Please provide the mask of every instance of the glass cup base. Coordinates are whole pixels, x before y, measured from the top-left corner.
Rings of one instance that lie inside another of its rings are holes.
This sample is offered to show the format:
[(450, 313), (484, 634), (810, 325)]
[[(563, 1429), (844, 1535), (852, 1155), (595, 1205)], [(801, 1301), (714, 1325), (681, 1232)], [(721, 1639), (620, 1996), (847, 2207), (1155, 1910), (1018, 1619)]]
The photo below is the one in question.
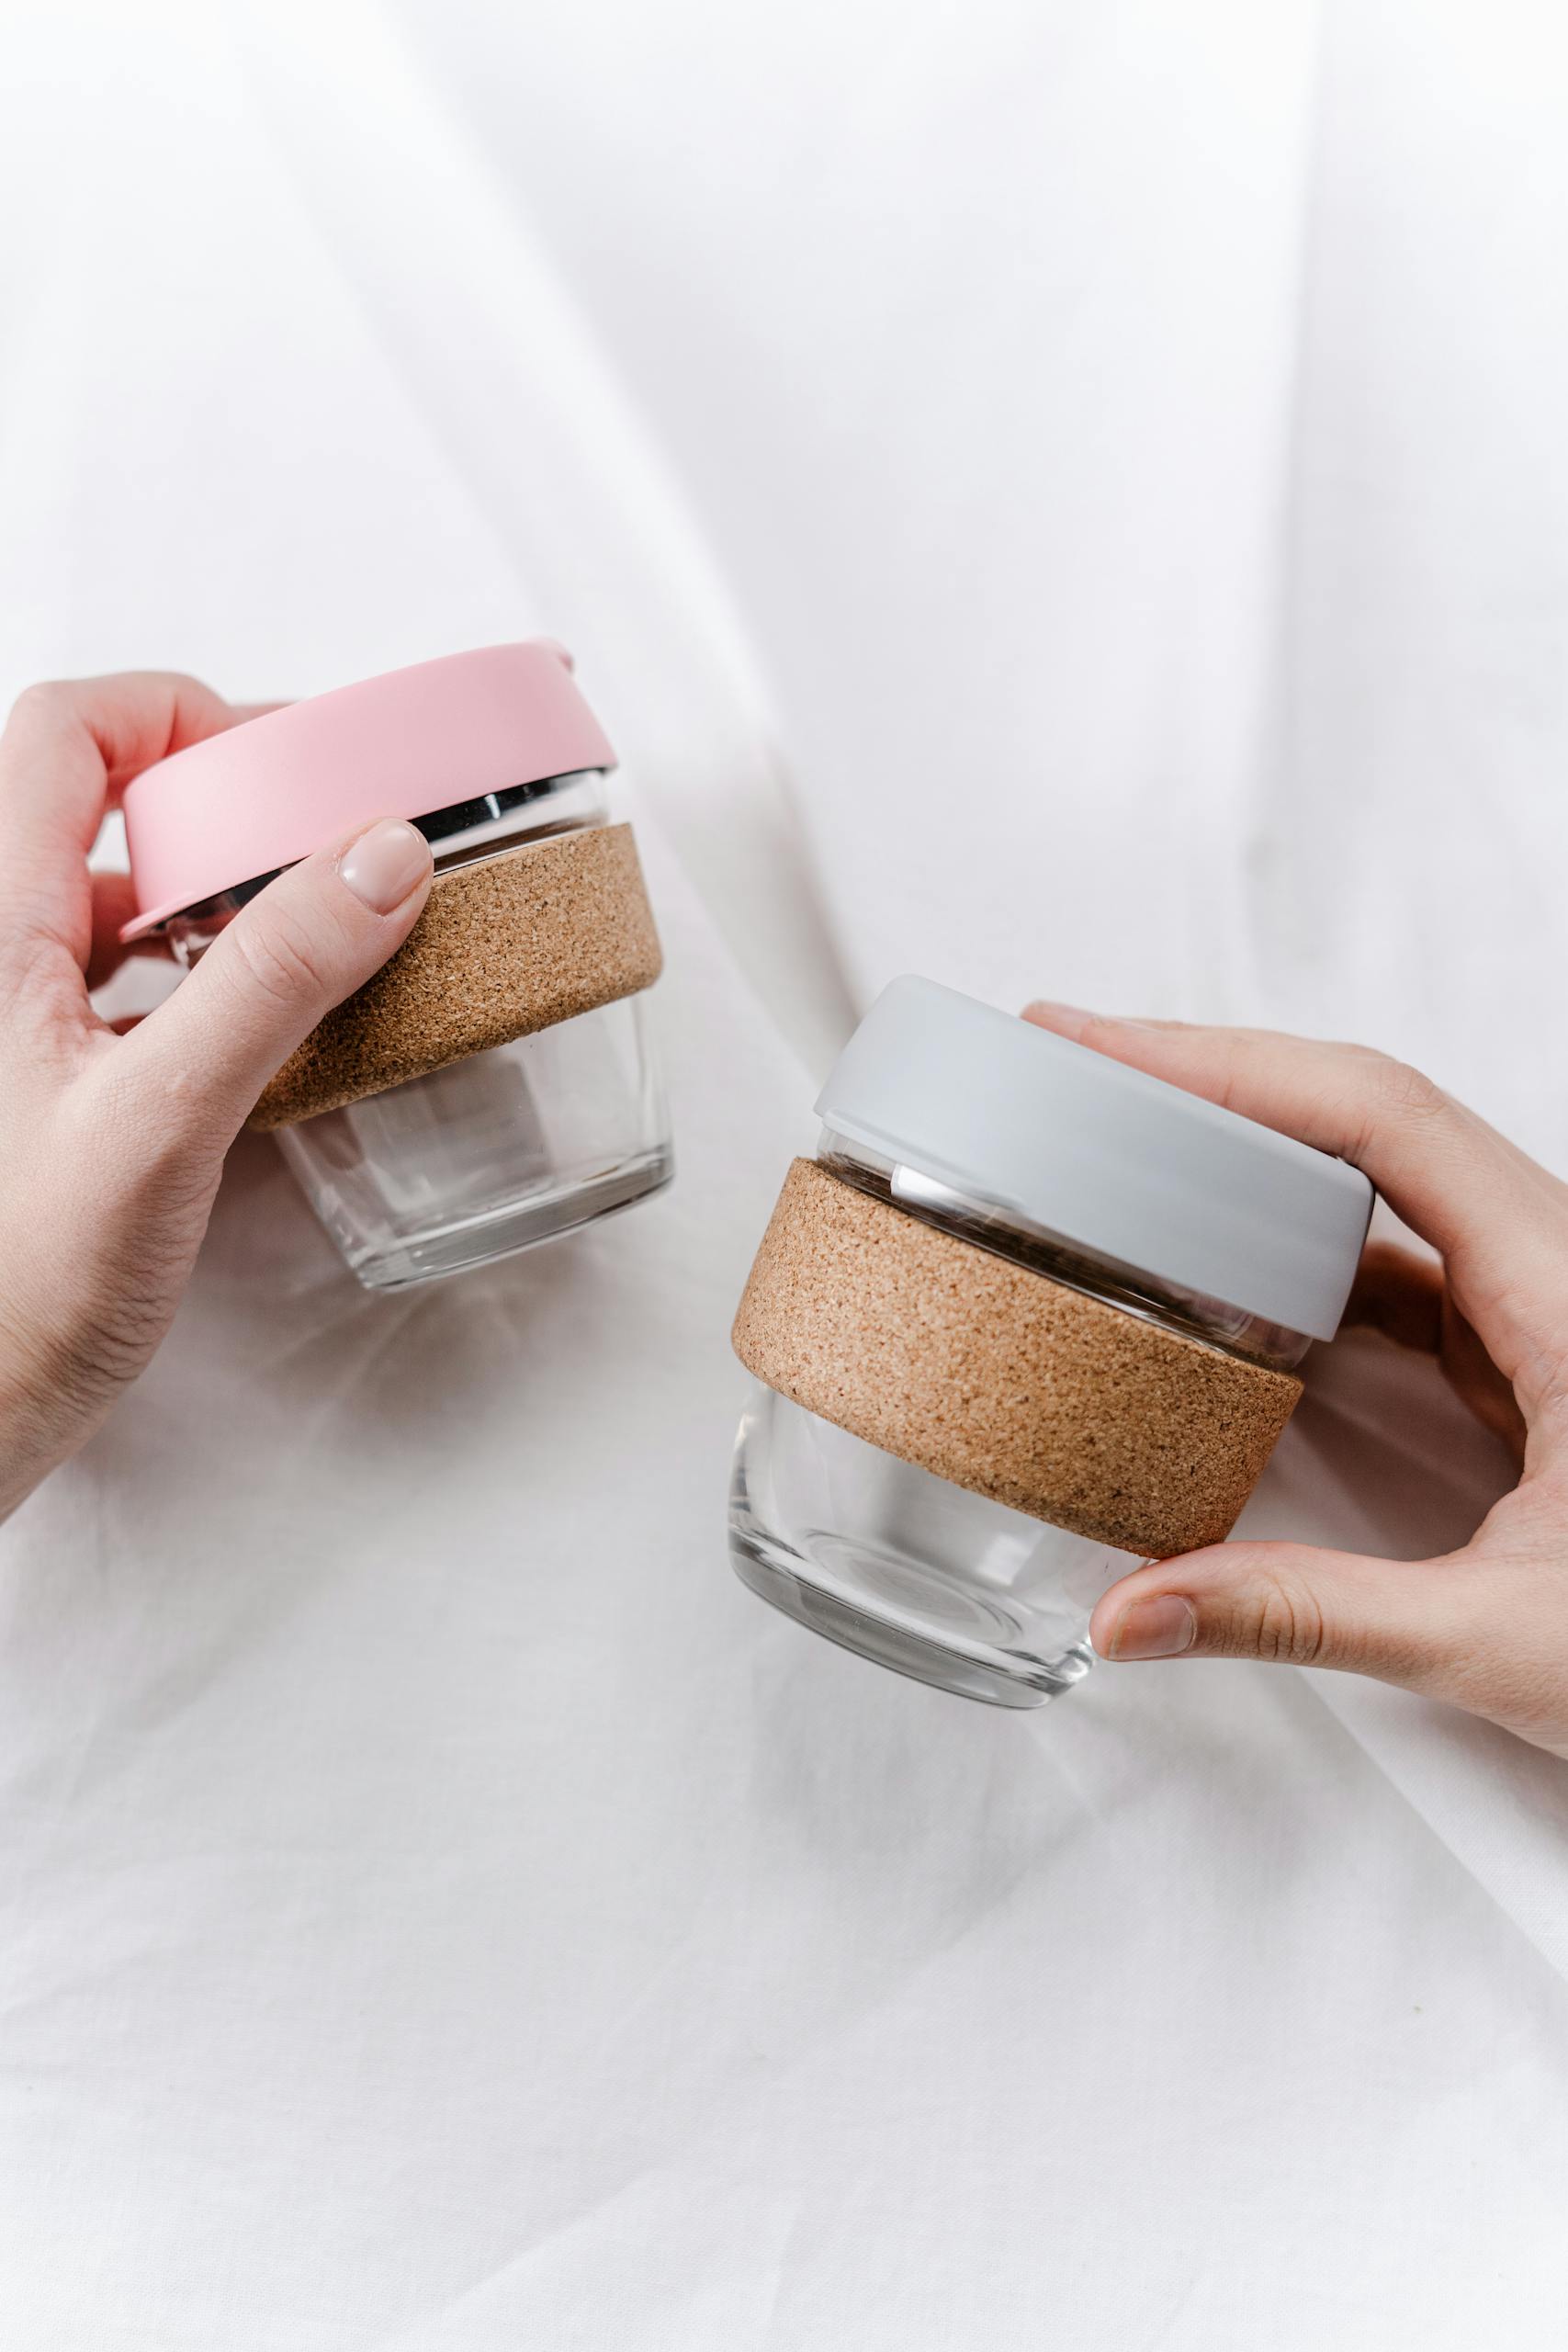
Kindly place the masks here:
[(450, 1276), (518, 1254), (653, 1196), (671, 1182), (675, 1169), (671, 1151), (660, 1148), (610, 1170), (590, 1183), (577, 1181), (460, 1225), (437, 1225), (426, 1233), (405, 1234), (389, 1249), (365, 1244), (351, 1229), (336, 1225), (328, 1213), (321, 1218), (349, 1269), (365, 1287), (378, 1292), (395, 1291)]
[(455, 1274), (537, 1246), (654, 1194), (671, 1182), (673, 1167), (668, 1118), (641, 994), (612, 1002), (276, 1133), (278, 1148), (350, 1270), (368, 1288), (389, 1291)]
[(742, 1419), (732, 1464), (728, 1547), (735, 1572), (752, 1592), (796, 1622), (868, 1660), (953, 1694), (1014, 1710), (1041, 1707), (1081, 1682), (1094, 1662), (1087, 1625), (1098, 1595), (1136, 1562), (1100, 1544), (1027, 1516), (898, 1460), (759, 1385)]
[[(953, 1695), (1011, 1710), (1036, 1709), (1075, 1686), (1091, 1668), (1094, 1654), (1086, 1639), (1073, 1644), (1048, 1664), (971, 1635), (941, 1640), (932, 1630), (929, 1600), (914, 1623), (892, 1610), (874, 1612), (865, 1596), (869, 1565), (862, 1555), (852, 1597), (818, 1561), (806, 1558), (731, 1523), (729, 1548), (735, 1572), (750, 1591), (795, 1622), (867, 1660)], [(922, 1573), (913, 1562), (895, 1565), (918, 1589)], [(892, 1562), (877, 1561), (884, 1581)]]

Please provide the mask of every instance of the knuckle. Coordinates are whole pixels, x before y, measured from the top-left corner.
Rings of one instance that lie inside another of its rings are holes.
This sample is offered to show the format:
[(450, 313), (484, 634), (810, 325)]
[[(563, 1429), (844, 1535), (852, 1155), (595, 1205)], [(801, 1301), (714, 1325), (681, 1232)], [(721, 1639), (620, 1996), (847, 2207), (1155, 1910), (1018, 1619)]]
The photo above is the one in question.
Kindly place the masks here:
[(48, 712), (72, 706), (75, 690), (68, 681), (51, 679), (32, 682), (21, 690), (14, 706), (16, 711)]
[(269, 910), (266, 921), (249, 925), (241, 921), (231, 928), (236, 956), (253, 989), (273, 1005), (292, 1007), (322, 994), (327, 983), (319, 948), (302, 924), (290, 913), (276, 908)]
[(1227, 1627), (1226, 1647), (1232, 1654), (1277, 1662), (1308, 1666), (1321, 1661), (1327, 1647), (1324, 1613), (1314, 1595), (1295, 1577), (1283, 1574), (1255, 1579), (1238, 1596)]
[(73, 719), (77, 707), (76, 688), (68, 681), (46, 680), (31, 683), (20, 691), (11, 707), (9, 723), (43, 728), (58, 727)]
[(1380, 1134), (1393, 1127), (1438, 1122), (1451, 1116), (1456, 1107), (1442, 1089), (1424, 1072), (1376, 1048), (1352, 1044), (1337, 1048), (1343, 1061), (1342, 1113), (1346, 1127), (1348, 1156), (1359, 1160), (1375, 1147)]
[(1387, 1111), (1397, 1115), (1428, 1117), (1443, 1113), (1449, 1106), (1449, 1099), (1435, 1081), (1419, 1069), (1385, 1055), (1376, 1055), (1376, 1082), (1381, 1102)]

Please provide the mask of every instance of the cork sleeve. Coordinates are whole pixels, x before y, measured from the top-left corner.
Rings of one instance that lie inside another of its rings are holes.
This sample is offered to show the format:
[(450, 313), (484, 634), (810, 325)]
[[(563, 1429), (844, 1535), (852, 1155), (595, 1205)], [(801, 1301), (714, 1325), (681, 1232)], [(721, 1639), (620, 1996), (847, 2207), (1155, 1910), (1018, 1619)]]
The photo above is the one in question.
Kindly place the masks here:
[(247, 1123), (261, 1130), (308, 1119), (641, 990), (659, 978), (661, 954), (631, 828), (622, 823), (566, 832), (438, 876), (423, 912), (406, 943), (366, 986), (328, 1014), (269, 1082)]
[(905, 1214), (808, 1160), (795, 1161), (753, 1265), (733, 1329), (735, 1352), (764, 1385), (886, 1452), (1021, 1511), (1132, 1554), (1164, 1557), (1222, 1540), (1247, 1499), (1302, 1390), (1299, 1380), (1135, 1317)]

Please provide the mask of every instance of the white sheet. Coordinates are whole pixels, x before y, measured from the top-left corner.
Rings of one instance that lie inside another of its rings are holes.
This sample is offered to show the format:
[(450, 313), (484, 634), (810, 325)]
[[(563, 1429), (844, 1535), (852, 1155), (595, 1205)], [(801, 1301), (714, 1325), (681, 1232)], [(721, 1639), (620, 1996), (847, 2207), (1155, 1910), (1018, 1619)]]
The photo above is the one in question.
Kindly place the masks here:
[[(1271, 1017), (1396, 1044), (1566, 1166), (1568, 1117), (1550, 1077), (1561, 998), (1564, 329), (1550, 263), (1563, 232), (1563, 41), (1544, 7), (1231, 6), (709, 8), (583, 0), (570, 11), (38, 13), (6, 102), (0, 375), (0, 579), (7, 676), (176, 660), (237, 694), (296, 691), (536, 626), (567, 637), (626, 753), (671, 959), (658, 1001), (675, 1081), (682, 1174), (663, 1202), (559, 1249), (400, 1303), (357, 1295), (264, 1145), (242, 1146), (188, 1303), (158, 1363), (107, 1430), (0, 1538), (0, 2337), (67, 2347), (931, 2347), (1556, 2345), (1566, 2291), (1564, 1774), (1502, 1736), (1358, 1683), (1203, 1665), (1100, 1674), (1066, 1705), (1016, 1722), (895, 1681), (775, 1621), (731, 1584), (721, 1551), (732, 1299), (833, 1034), (889, 971), (914, 964), (986, 993)], [(1432, 1381), (1364, 1340), (1333, 1350), (1254, 1508), (1258, 1522), (1416, 1553), (1463, 1530), (1505, 1471)]]

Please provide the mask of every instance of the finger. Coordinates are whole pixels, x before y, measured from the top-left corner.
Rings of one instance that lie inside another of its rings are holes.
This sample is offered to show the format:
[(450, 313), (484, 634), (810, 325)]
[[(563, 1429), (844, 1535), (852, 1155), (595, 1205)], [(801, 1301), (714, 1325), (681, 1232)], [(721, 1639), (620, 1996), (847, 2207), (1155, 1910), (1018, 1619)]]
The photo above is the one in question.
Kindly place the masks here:
[(91, 900), (85, 863), (110, 798), (142, 768), (230, 725), (235, 715), (219, 696), (193, 679), (158, 672), (32, 686), (17, 700), (0, 740), (0, 952), (19, 959), (34, 954), (39, 940), (57, 942), (83, 967), (92, 948)]
[(1568, 1190), (1418, 1071), (1370, 1049), (1259, 1031), (1122, 1020), (1043, 1002), (1029, 1006), (1025, 1018), (1363, 1168), (1399, 1215), (1447, 1258), (1471, 1236), (1481, 1202), (1490, 1203), (1495, 1225), (1495, 1185), (1500, 1177), (1530, 1206), (1568, 1220)]
[[(88, 989), (100, 989), (125, 960), (135, 957), (168, 960), (171, 953), (164, 937), (156, 932), (122, 943), (120, 933), (141, 911), (130, 876), (115, 869), (92, 873), (92, 942), (86, 974)], [(231, 706), (229, 723), (241, 724), (288, 707), (278, 702)]]
[(433, 869), (429, 845), (413, 826), (387, 819), (352, 839), (286, 870), (242, 910), (164, 1003), (141, 1022), (113, 1057), (112, 1081), (142, 1104), (150, 1094), (157, 1103), (160, 1129), (175, 1149), (222, 1152), (238, 1131), (270, 1078), (329, 1010), (364, 984), (408, 936), (428, 897)]
[(1368, 1049), (1253, 1031), (1119, 1021), (1043, 1002), (1027, 1009), (1031, 1021), (1361, 1167), (1403, 1219), (1441, 1253), (1455, 1300), (1506, 1376), (1541, 1395), (1562, 1378), (1568, 1340), (1568, 1188), (1417, 1071)]
[(154, 933), (123, 945), (118, 933), (138, 910), (130, 876), (117, 871), (94, 873), (90, 877), (91, 910), (91, 943), (85, 975), (88, 989), (100, 989), (126, 959), (134, 956), (168, 958), (169, 951), (164, 940)]
[(1346, 1312), (1347, 1326), (1374, 1329), (1402, 1347), (1435, 1356), (1450, 1385), (1479, 1419), (1522, 1458), (1528, 1430), (1510, 1383), (1491, 1358), (1475, 1329), (1457, 1309), (1438, 1263), (1393, 1244), (1374, 1243), (1365, 1250)]
[(1115, 1662), (1185, 1656), (1223, 1656), (1359, 1672), (1438, 1696), (1450, 1695), (1475, 1652), (1480, 1611), (1476, 1578), (1445, 1562), (1399, 1563), (1277, 1543), (1235, 1543), (1152, 1565), (1122, 1580), (1101, 1598), (1093, 1613), (1089, 1635), (1098, 1655)]
[(1445, 1283), (1440, 1263), (1393, 1244), (1378, 1242), (1366, 1245), (1343, 1318), (1347, 1327), (1374, 1329), (1403, 1348), (1437, 1356), (1441, 1347)]

